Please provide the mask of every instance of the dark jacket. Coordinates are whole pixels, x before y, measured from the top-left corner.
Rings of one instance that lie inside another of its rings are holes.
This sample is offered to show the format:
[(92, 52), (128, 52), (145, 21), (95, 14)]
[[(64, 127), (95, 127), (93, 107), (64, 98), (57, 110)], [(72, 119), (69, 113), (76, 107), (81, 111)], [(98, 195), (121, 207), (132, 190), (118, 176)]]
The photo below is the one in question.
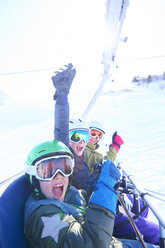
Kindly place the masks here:
[[(69, 105), (67, 101), (66, 100), (65, 104), (62, 104), (57, 101), (56, 100), (55, 107), (54, 134), (54, 139), (58, 140), (64, 143), (68, 146), (69, 144)], [(74, 170), (72, 177), (72, 185), (78, 189), (82, 189), (87, 190), (87, 188), (89, 184), (90, 173), (89, 168), (87, 164), (83, 158), (77, 156), (71, 148), (70, 148), (74, 156), (75, 161), (75, 165)]]
[(73, 154), (74, 154), (75, 164), (74, 170), (72, 178), (72, 185), (78, 189), (83, 189), (87, 191), (88, 187), (89, 187), (90, 173), (89, 168), (87, 164), (84, 159), (76, 155), (71, 148), (70, 148)]
[[(26, 235), (29, 241), (29, 247), (38, 248), (38, 247), (43, 248), (47, 247), (52, 248), (68, 248), (73, 247), (86, 248), (93, 247), (98, 248), (102, 247), (109, 248), (112, 237), (112, 233), (114, 224), (114, 215), (108, 210), (100, 206), (94, 204), (90, 204), (87, 209), (85, 215), (83, 209), (80, 204), (76, 205), (79, 194), (77, 190), (71, 187), (64, 202), (56, 200), (51, 200), (45, 199), (37, 200), (32, 196), (27, 200), (25, 207), (25, 229)], [(71, 193), (71, 197), (69, 196)], [(80, 194), (81, 200), (82, 198)]]

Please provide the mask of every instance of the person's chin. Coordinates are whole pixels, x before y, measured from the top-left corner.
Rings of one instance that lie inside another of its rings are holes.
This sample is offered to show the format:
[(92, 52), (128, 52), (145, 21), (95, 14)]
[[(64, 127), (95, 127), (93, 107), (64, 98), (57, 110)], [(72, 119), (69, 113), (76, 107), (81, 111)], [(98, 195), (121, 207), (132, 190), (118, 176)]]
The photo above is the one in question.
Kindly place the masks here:
[(84, 148), (85, 147), (77, 147), (76, 152), (78, 156), (81, 156), (83, 152)]
[(79, 156), (83, 156), (82, 155), (83, 152), (77, 152), (78, 157)]

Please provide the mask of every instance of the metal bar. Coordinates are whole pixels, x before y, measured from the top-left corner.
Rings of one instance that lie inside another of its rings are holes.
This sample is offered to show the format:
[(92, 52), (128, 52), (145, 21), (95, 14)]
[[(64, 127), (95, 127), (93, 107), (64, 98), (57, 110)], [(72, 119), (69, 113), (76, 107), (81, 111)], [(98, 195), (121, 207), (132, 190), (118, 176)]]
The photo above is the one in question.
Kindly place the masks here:
[(165, 221), (164, 217), (157, 208), (153, 202), (153, 201), (150, 195), (141, 188), (136, 185), (132, 175), (128, 176), (130, 175), (127, 175), (128, 178), (134, 186), (139, 193), (140, 195), (145, 201), (150, 208), (153, 213), (158, 220), (162, 226), (163, 227), (165, 228)]
[(0, 182), (0, 186), (2, 186), (17, 178), (19, 175), (22, 175), (26, 172), (22, 171), (18, 173)]

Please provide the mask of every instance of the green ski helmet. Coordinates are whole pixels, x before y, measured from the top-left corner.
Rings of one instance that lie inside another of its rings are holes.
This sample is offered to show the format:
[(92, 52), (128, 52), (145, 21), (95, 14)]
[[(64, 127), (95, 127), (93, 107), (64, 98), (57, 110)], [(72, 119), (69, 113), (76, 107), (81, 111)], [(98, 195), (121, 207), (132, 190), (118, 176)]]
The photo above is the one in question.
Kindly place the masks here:
[(34, 175), (31, 174), (30, 171), (31, 166), (34, 166), (36, 162), (38, 162), (44, 158), (50, 158), (51, 156), (62, 155), (67, 155), (71, 157), (71, 159), (73, 159), (73, 155), (69, 148), (63, 143), (59, 141), (55, 140), (53, 141), (47, 141), (35, 146), (29, 153), (26, 160), (25, 165), (25, 174), (27, 181), (30, 186), (30, 188), (34, 191), (36, 195), (39, 195), (40, 193), (40, 187), (39, 182)]

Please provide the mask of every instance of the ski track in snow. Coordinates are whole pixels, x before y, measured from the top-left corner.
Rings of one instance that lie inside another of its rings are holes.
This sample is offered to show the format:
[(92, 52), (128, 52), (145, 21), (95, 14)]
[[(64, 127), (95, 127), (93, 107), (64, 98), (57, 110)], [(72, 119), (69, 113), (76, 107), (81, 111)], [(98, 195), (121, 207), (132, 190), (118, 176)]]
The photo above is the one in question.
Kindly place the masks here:
[[(165, 89), (163, 89), (157, 86), (130, 86), (130, 88), (117, 91), (104, 91), (95, 104), (87, 118), (86, 121), (97, 120), (103, 122), (106, 130), (106, 134), (101, 142), (100, 152), (105, 153), (111, 141), (113, 133), (117, 130), (119, 135), (123, 138), (124, 144), (120, 150), (116, 160), (122, 162), (127, 173), (133, 175), (140, 186), (160, 193), (165, 194), (165, 182), (164, 178), (165, 172), (165, 163), (164, 159), (165, 151)], [(0, 132), (1, 142), (0, 153), (1, 157), (0, 176), (0, 181), (24, 169), (24, 164), (27, 154), (34, 145), (45, 140), (53, 139), (54, 107), (53, 100), (50, 104), (42, 102), (42, 104), (24, 104), (14, 101), (10, 101), (4, 102), (4, 93), (3, 96), (3, 102), (1, 97), (0, 113), (1, 127)], [(81, 117), (80, 113), (85, 110), (93, 92), (93, 89), (86, 89), (82, 92), (80, 87), (79, 92), (74, 91), (69, 95), (70, 105), (70, 117)], [(164, 203), (154, 199), (154, 202), (159, 205), (160, 209), (165, 212), (165, 205)], [(154, 218), (151, 213), (151, 217), (154, 221)]]

